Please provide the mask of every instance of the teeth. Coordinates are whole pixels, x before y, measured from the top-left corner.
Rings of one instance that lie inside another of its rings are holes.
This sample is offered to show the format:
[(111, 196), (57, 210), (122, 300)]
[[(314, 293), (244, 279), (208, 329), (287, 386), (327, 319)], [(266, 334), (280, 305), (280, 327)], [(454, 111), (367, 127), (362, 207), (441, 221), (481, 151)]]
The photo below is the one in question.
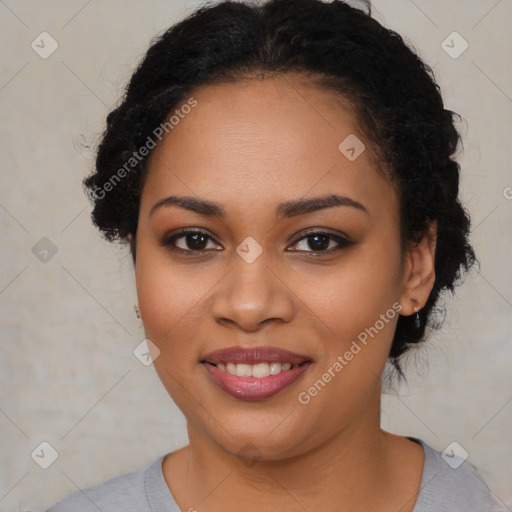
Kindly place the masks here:
[(239, 376), (260, 378), (267, 377), (270, 375), (276, 375), (282, 372), (298, 367), (300, 365), (292, 365), (291, 363), (265, 362), (251, 365), (251, 364), (227, 362), (227, 364), (219, 363), (217, 364), (217, 368), (230, 374)]
[(270, 365), (270, 374), (273, 375), (279, 374), (281, 371), (282, 367), (281, 363), (276, 362), (272, 362)]
[(247, 364), (240, 364), (240, 363), (236, 365), (236, 373), (238, 376), (242, 376), (247, 377), (251, 376), (251, 369), (252, 371), (251, 365)]
[(266, 377), (270, 375), (270, 367), (269, 363), (264, 362), (258, 364), (252, 365), (251, 371), (251, 375), (254, 377), (259, 378)]

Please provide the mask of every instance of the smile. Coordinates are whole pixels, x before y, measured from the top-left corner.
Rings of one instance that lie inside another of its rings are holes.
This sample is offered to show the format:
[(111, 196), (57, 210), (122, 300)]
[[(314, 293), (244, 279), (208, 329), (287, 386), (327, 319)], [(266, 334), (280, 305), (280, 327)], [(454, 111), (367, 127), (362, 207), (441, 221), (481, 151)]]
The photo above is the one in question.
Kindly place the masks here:
[(219, 363), (216, 365), (219, 370), (224, 371), (232, 375), (235, 375), (247, 377), (263, 378), (272, 375), (277, 375), (285, 371), (299, 367), (300, 365), (287, 362), (283, 363), (277, 362), (263, 362), (256, 364), (251, 364), (228, 362), (227, 364)]
[(246, 400), (258, 400), (272, 397), (295, 383), (312, 364), (311, 358), (273, 347), (256, 347), (250, 348), (232, 347), (208, 354), (201, 362), (205, 368), (212, 382), (225, 392), (236, 398)]

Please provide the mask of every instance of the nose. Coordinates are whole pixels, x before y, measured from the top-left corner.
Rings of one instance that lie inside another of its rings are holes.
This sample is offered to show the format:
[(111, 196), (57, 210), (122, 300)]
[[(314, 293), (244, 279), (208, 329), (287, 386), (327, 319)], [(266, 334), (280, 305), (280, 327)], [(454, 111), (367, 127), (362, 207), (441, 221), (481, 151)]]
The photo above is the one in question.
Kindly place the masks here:
[(246, 332), (256, 331), (273, 322), (288, 322), (293, 318), (294, 310), (293, 293), (283, 280), (269, 265), (264, 253), (254, 261), (248, 263), (235, 254), (232, 268), (220, 282), (213, 297), (212, 312), (215, 321), (226, 326), (234, 326)]

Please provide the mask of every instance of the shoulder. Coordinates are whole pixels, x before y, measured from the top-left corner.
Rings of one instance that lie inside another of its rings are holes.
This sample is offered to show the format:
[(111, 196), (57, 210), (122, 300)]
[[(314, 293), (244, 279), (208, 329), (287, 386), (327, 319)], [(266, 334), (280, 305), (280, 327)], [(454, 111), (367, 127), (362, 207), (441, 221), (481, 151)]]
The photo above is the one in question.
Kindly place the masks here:
[(412, 438), (423, 446), (425, 453), (425, 460), (420, 492), (413, 512), (428, 512), (442, 510), (449, 510), (453, 512), (492, 512), (500, 510), (488, 487), (477, 470), (470, 462), (459, 456), (451, 450), (442, 453), (420, 439)]
[(67, 496), (50, 507), (46, 512), (97, 512), (101, 510), (112, 512), (142, 512), (151, 511), (146, 490), (146, 481), (152, 469), (158, 468), (164, 456), (160, 456), (147, 467), (113, 477), (101, 484), (78, 490)]

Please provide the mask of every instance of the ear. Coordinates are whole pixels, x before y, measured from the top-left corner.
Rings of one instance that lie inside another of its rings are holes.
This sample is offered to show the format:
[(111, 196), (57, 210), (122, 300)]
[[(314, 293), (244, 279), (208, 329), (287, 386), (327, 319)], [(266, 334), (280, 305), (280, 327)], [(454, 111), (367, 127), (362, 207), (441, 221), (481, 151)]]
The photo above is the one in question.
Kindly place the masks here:
[(413, 315), (416, 310), (422, 309), (427, 301), (434, 284), (435, 278), (435, 256), (437, 237), (437, 221), (430, 221), (429, 230), (416, 245), (408, 250), (405, 256), (403, 279), (403, 288), (400, 302), (402, 306), (401, 314), (405, 316)]
[(131, 233), (129, 233), (126, 237), (127, 240), (129, 244), (133, 262), (135, 264), (136, 249), (136, 245), (135, 239)]

